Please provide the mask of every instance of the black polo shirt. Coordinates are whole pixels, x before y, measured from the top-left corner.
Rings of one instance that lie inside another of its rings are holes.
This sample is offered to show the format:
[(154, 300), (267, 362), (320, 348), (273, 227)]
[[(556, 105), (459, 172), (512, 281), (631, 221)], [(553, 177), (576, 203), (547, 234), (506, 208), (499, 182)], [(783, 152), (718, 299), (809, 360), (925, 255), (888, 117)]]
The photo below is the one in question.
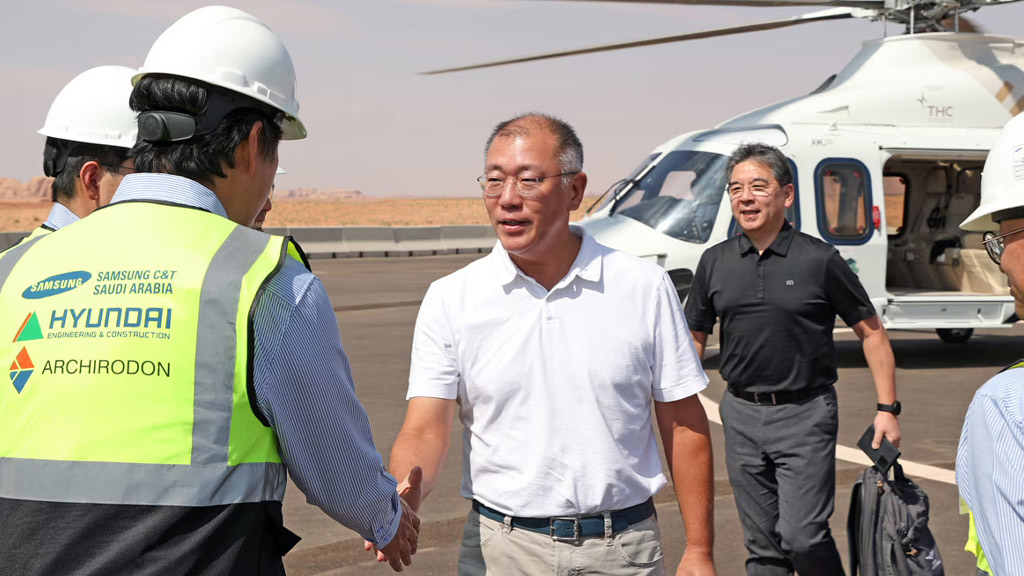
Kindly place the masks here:
[(837, 381), (837, 356), (833, 340), (833, 331), (837, 315), (851, 326), (874, 315), (875, 311), (866, 292), (857, 277), (833, 246), (795, 230), (786, 222), (776, 240), (760, 255), (744, 233), (707, 249), (700, 259), (685, 308), (686, 319), (691, 329), (710, 334), (718, 317), (722, 323), (720, 373), (730, 387), (753, 392), (793, 391), (828, 386)]

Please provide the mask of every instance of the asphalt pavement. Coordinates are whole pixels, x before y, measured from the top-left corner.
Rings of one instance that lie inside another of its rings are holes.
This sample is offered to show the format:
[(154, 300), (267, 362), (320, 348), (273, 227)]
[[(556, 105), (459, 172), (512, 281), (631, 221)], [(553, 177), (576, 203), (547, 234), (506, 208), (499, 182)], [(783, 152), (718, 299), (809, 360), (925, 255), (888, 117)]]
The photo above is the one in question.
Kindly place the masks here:
[[(343, 344), (350, 357), (358, 395), (368, 413), (377, 446), (387, 463), (389, 451), (403, 421), (412, 333), (419, 303), (431, 281), (460, 268), (481, 254), (406, 258), (313, 260), (313, 268), (325, 284), (338, 317)], [(944, 344), (931, 332), (890, 332), (897, 363), (898, 394), (905, 407), (901, 418), (903, 459), (949, 471), (953, 470), (963, 416), (975, 390), (991, 375), (1021, 356), (1023, 326), (1008, 329), (980, 331), (966, 344)], [(303, 539), (284, 559), (290, 576), (335, 576), (391, 573), (386, 564), (377, 564), (357, 536), (305, 502), (303, 494), (290, 484), (285, 499), (285, 524)], [(452, 447), (439, 483), (420, 511), (422, 522), (419, 551), (405, 574), (454, 575), (462, 525), (470, 504), (457, 493), (461, 470), (461, 426), (457, 421), (452, 432)], [(845, 329), (836, 335), (840, 361), (839, 379), (840, 445), (852, 447), (874, 417), (874, 389), (857, 337)], [(973, 557), (962, 551), (968, 524), (959, 513), (956, 486), (940, 480), (910, 476), (928, 492), (931, 504), (931, 529), (936, 538), (949, 576), (972, 574)], [(719, 576), (744, 575), (742, 532), (725, 469), (722, 427), (712, 424), (715, 465), (715, 559)], [(666, 560), (672, 574), (682, 554), (686, 540), (671, 485), (656, 496)], [(837, 460), (837, 499), (831, 526), (843, 559), (847, 561), (846, 519), (852, 485), (863, 465)], [(717, 371), (717, 359), (711, 346), (705, 368), (712, 382), (704, 395), (717, 403), (726, 389)]]

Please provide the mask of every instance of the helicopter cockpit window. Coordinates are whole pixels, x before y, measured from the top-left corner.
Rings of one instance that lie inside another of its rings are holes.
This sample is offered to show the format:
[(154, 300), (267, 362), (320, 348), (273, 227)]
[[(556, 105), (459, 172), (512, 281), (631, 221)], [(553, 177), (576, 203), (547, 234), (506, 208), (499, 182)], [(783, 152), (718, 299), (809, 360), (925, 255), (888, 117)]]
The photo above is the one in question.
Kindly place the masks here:
[[(595, 204), (598, 211), (604, 209), (606, 205), (615, 202), (621, 190), (633, 184), (635, 180), (661, 153), (654, 153), (647, 157), (641, 162), (623, 179), (613, 183), (605, 193), (604, 192)], [(586, 212), (591, 213), (596, 207), (592, 207)]]
[(724, 170), (728, 157), (714, 153), (682, 150), (670, 152), (629, 190), (620, 196), (613, 207), (611, 213), (629, 217), (676, 239), (699, 244), (707, 241), (711, 234), (725, 188)]
[(819, 230), (824, 239), (837, 244), (859, 244), (867, 241), (873, 231), (870, 216), (870, 185), (867, 170), (861, 163), (853, 160), (836, 160), (823, 162), (816, 171), (816, 192), (818, 199)]

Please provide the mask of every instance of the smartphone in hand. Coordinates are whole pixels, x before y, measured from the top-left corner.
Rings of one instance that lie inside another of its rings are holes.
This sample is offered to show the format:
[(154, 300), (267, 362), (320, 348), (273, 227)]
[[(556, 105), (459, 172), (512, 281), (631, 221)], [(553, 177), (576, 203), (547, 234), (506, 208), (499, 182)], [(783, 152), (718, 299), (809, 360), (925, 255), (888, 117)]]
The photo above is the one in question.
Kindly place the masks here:
[(887, 476), (888, 470), (901, 454), (900, 450), (893, 445), (888, 439), (883, 437), (881, 445), (877, 451), (872, 447), (872, 443), (875, 433), (875, 429), (872, 423), (865, 432), (857, 443), (858, 447), (870, 457), (875, 467), (883, 476)]

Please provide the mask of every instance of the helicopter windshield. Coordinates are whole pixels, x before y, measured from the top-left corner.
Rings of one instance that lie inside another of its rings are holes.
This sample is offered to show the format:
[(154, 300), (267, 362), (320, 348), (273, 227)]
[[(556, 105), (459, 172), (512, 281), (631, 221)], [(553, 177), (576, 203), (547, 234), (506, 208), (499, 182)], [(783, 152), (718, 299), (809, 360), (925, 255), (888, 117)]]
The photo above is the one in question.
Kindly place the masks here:
[(701, 244), (709, 240), (725, 188), (725, 167), (729, 157), (720, 154), (687, 150), (669, 152), (659, 163), (622, 195), (617, 198), (611, 213), (629, 217), (676, 239)]
[(647, 157), (638, 165), (624, 178), (613, 183), (591, 206), (587, 211), (588, 215), (595, 209), (600, 210), (604, 209), (608, 204), (614, 203), (623, 189), (635, 184), (635, 179), (661, 154), (655, 153)]

